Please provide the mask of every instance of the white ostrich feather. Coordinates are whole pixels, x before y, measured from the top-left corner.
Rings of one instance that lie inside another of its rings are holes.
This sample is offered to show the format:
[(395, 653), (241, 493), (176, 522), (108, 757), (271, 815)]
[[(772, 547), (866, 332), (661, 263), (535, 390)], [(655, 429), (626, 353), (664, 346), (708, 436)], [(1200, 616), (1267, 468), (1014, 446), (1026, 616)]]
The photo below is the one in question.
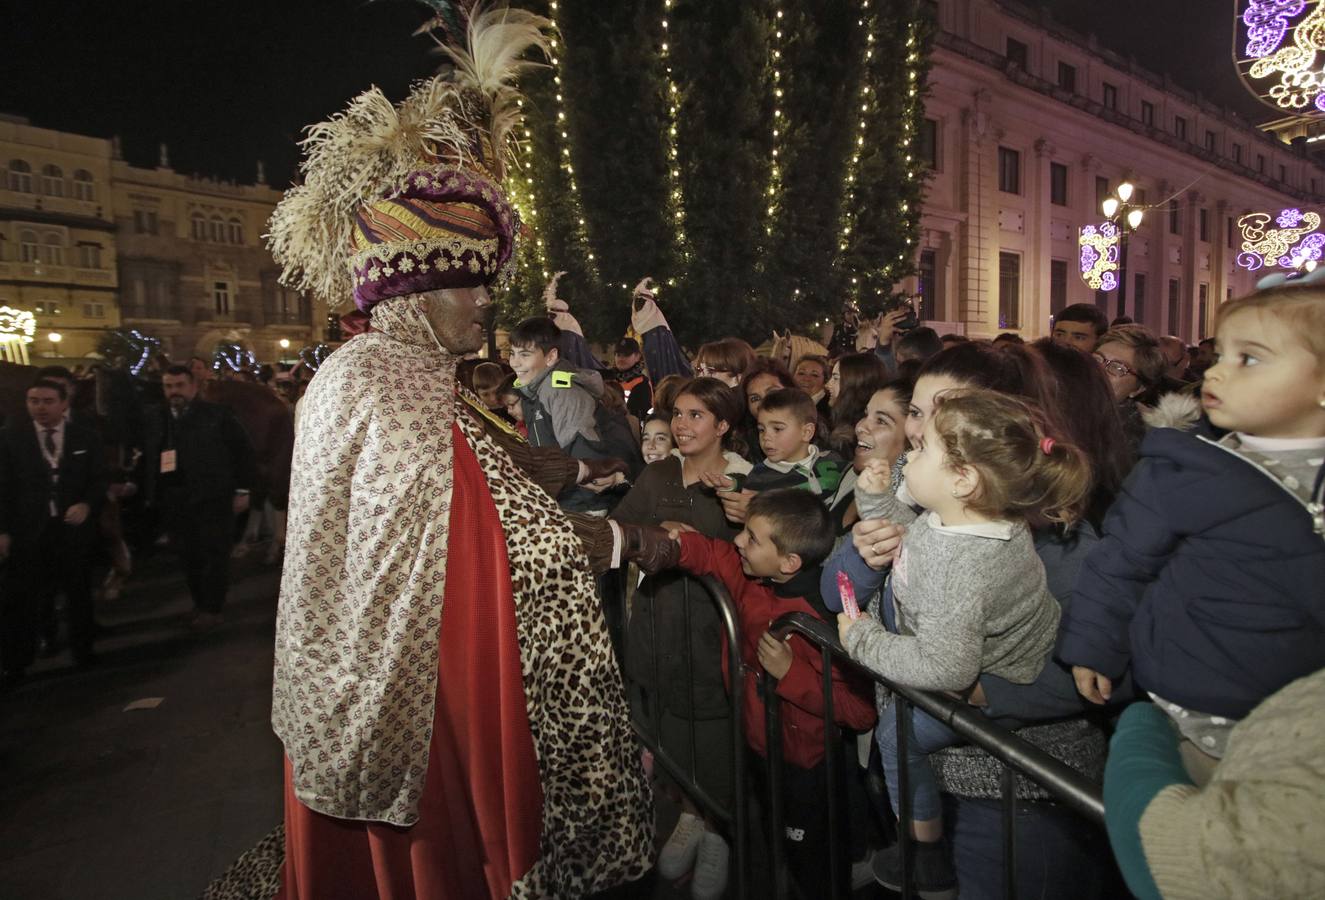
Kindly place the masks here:
[(493, 173), (499, 180), (504, 176), (510, 138), (523, 120), (522, 95), (514, 83), (521, 74), (545, 64), (523, 57), (532, 47), (546, 56), (549, 46), (546, 32), (552, 25), (550, 20), (525, 10), (511, 9), (503, 3), (489, 7), (476, 6), (469, 16), (465, 47), (441, 44), (440, 48), (455, 67), (449, 76), (459, 90), (475, 92), (483, 98), (485, 109), (480, 115), (483, 120), (470, 123), (488, 137), (494, 156), (492, 161)]

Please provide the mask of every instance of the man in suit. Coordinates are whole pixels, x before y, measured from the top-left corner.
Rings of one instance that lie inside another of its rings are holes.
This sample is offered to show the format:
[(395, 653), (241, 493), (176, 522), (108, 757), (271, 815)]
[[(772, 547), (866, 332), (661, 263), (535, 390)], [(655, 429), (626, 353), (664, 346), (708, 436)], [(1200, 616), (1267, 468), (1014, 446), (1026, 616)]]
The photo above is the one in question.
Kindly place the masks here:
[(29, 420), (11, 422), (0, 440), (0, 558), (7, 558), (6, 589), (0, 609), (0, 646), (6, 683), (17, 681), (34, 658), (41, 605), (58, 588), (66, 593), (69, 617), (69, 642), (77, 665), (91, 665), (94, 622), (89, 578), (90, 556), (96, 536), (95, 515), (104, 500), (107, 488), (102, 447), (97, 432), (67, 419), (68, 395), (62, 381), (40, 378), (25, 394)]
[(198, 399), (199, 385), (189, 367), (177, 365), (169, 367), (161, 378), (166, 407), (150, 418), (146, 442), (144, 482), (148, 501), (159, 508), (165, 529), (183, 560), (187, 580), (195, 608), (194, 624), (204, 628), (219, 624), (228, 586), (228, 571), (235, 516), (248, 510), (250, 491), (256, 479), (253, 447), (239, 422), (227, 408)]

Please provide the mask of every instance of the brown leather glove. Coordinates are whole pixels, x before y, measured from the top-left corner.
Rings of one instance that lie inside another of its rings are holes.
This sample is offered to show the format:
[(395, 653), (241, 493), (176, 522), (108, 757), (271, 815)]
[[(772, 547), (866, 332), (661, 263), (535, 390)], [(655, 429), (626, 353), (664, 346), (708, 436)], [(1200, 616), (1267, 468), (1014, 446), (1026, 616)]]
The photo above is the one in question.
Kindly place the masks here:
[(580, 459), (579, 462), (583, 465), (585, 474), (577, 483), (582, 484), (619, 473), (629, 479), (630, 471), (626, 462), (622, 460), (613, 458), (604, 458), (602, 459)]
[(640, 569), (649, 574), (654, 574), (664, 569), (676, 567), (679, 563), (681, 546), (679, 541), (672, 539), (666, 529), (653, 526), (643, 526), (624, 523), (618, 523), (623, 537), (623, 560), (634, 561), (639, 565)]

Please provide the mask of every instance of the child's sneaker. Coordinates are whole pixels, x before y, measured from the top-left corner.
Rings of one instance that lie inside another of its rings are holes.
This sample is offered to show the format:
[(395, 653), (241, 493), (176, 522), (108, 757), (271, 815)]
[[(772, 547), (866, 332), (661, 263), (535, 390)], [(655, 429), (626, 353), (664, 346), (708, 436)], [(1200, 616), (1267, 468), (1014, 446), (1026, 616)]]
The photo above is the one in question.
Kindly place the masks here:
[(675, 828), (660, 852), (656, 867), (659, 875), (669, 880), (678, 879), (693, 867), (700, 844), (705, 832), (703, 820), (691, 814), (682, 812)]
[(728, 878), (729, 852), (728, 846), (721, 836), (712, 832), (704, 832), (699, 848), (691, 885), (691, 893), (694, 900), (718, 900), (722, 895), (726, 887)]
[[(913, 874), (916, 893), (924, 900), (955, 900), (957, 893), (956, 876), (942, 842), (912, 842), (914, 857)], [(896, 844), (875, 853), (872, 864), (875, 880), (886, 889), (901, 893), (902, 872), (900, 844)]]

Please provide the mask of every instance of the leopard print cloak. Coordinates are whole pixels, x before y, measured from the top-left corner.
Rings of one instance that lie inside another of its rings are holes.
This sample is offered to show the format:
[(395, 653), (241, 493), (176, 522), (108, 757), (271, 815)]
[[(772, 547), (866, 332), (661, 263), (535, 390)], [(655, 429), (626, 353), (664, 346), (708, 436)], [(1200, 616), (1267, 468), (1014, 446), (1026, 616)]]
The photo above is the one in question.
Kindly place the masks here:
[(453, 356), (441, 351), (429, 332), (419, 297), (380, 303), (373, 311), (374, 331), (351, 340), (323, 364), (304, 399), (295, 452), (286, 558), (277, 623), (273, 723), (290, 759), (299, 801), (328, 816), (408, 825), (417, 820), (433, 721), (451, 489), (451, 422), (458, 421), (484, 472), (507, 540), (526, 703), (544, 793), (539, 861), (513, 886), (512, 897), (580, 897), (641, 876), (652, 863), (652, 800), (629, 719), (620, 675), (582, 547), (555, 501), (528, 479), (474, 418), (457, 410)]

